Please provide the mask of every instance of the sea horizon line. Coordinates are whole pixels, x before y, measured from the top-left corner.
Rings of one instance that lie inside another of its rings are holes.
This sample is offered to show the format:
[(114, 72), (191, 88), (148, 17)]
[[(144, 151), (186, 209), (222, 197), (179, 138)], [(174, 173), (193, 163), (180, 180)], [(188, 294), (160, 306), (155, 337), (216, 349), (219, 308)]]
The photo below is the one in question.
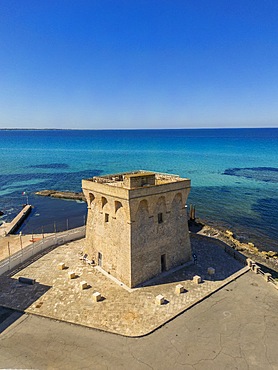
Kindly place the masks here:
[(267, 130), (277, 130), (278, 126), (276, 127), (196, 127), (176, 128), (178, 127), (170, 128), (0, 128), (0, 131), (168, 131), (199, 130)]

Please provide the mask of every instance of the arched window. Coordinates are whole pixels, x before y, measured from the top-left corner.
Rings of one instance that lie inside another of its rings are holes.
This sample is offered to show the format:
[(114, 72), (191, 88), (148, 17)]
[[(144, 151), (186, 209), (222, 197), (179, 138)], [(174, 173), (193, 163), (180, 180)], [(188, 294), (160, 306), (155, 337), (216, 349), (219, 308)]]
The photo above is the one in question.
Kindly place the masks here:
[(101, 198), (102, 208), (103, 208), (108, 201), (106, 201), (108, 200), (104, 197)]
[(166, 201), (164, 195), (157, 200), (156, 208), (157, 220), (158, 224), (162, 224), (163, 223), (165, 219), (166, 209)]
[(182, 209), (182, 197), (181, 193), (177, 193), (174, 198), (172, 202), (172, 208), (177, 211)]
[(90, 193), (89, 194), (89, 205), (91, 205), (91, 204), (95, 199), (95, 198), (94, 194)]
[(118, 210), (122, 207), (123, 207), (122, 203), (118, 201), (115, 201), (115, 212), (116, 214)]
[(141, 200), (138, 206), (138, 208), (136, 214), (136, 220), (140, 222), (146, 222), (146, 218), (147, 220), (149, 217), (148, 203), (147, 200)]

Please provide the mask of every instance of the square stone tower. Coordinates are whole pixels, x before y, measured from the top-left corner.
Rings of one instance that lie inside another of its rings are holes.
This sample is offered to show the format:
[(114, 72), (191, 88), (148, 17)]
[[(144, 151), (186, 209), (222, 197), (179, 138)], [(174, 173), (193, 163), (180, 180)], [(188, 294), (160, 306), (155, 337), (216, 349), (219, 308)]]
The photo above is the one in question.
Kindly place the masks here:
[(82, 188), (88, 204), (88, 213), (86, 229), (86, 252), (99, 266), (125, 284), (130, 287), (134, 287), (169, 269), (183, 264), (191, 259), (191, 249), (188, 229), (186, 203), (190, 188), (190, 180), (181, 178), (177, 175), (173, 175), (150, 172), (140, 170), (134, 172), (95, 177), (82, 181)]

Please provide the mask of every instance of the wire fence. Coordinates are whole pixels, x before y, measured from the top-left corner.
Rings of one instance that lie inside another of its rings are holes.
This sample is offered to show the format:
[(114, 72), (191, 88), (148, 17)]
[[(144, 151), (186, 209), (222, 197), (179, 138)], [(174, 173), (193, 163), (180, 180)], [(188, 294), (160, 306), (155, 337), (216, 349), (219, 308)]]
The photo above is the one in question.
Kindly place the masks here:
[(17, 234), (21, 233), (24, 234), (45, 234), (61, 232), (66, 231), (80, 227), (86, 225), (86, 215), (82, 215), (73, 217), (55, 220), (47, 223), (40, 224), (39, 220), (36, 221), (33, 215), (31, 222), (28, 220), (22, 224), (22, 226), (17, 230)]
[(77, 228), (52, 235), (41, 239), (42, 240), (37, 241), (13, 254), (1, 261), (0, 262), (0, 275), (4, 274), (11, 270), (13, 270), (18, 266), (22, 264), (27, 261), (32, 262), (34, 258), (37, 259), (40, 255), (45, 253), (49, 249), (85, 237), (85, 226)]

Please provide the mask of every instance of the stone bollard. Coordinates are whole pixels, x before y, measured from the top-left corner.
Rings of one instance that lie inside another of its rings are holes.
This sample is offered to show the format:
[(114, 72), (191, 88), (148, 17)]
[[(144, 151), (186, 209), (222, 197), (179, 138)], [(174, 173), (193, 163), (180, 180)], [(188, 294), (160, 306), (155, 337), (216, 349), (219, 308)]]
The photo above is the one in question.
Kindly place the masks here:
[(255, 263), (249, 258), (247, 258), (246, 261), (248, 267), (252, 268), (252, 264)]
[(165, 299), (163, 295), (158, 295), (157, 297), (156, 295), (155, 302), (157, 305), (163, 305), (165, 303)]
[(209, 267), (207, 271), (209, 275), (214, 275), (215, 273), (215, 269), (211, 267)]
[(196, 284), (200, 284), (202, 280), (200, 276), (196, 275), (193, 277), (193, 282)]
[(257, 274), (259, 274), (260, 267), (259, 266), (255, 264), (254, 266), (253, 264), (253, 271)]
[(74, 279), (76, 276), (75, 272), (69, 272), (68, 275), (69, 279)]
[(256, 264), (253, 260), (252, 264), (251, 269), (254, 271)]
[(176, 284), (175, 290), (175, 294), (179, 295), (184, 292), (184, 286), (180, 284), (178, 284), (177, 286)]
[(271, 275), (270, 273), (265, 273), (264, 276), (265, 281), (267, 281), (268, 282), (272, 276)]
[(64, 270), (66, 268), (65, 263), (61, 262), (62, 263), (59, 263), (57, 267), (58, 267), (59, 270)]
[(80, 284), (81, 291), (82, 290), (89, 288), (88, 287), (88, 285), (86, 281), (82, 281)]
[(98, 302), (101, 301), (102, 297), (100, 293), (99, 292), (95, 292), (94, 294), (93, 292), (93, 300), (94, 302)]

